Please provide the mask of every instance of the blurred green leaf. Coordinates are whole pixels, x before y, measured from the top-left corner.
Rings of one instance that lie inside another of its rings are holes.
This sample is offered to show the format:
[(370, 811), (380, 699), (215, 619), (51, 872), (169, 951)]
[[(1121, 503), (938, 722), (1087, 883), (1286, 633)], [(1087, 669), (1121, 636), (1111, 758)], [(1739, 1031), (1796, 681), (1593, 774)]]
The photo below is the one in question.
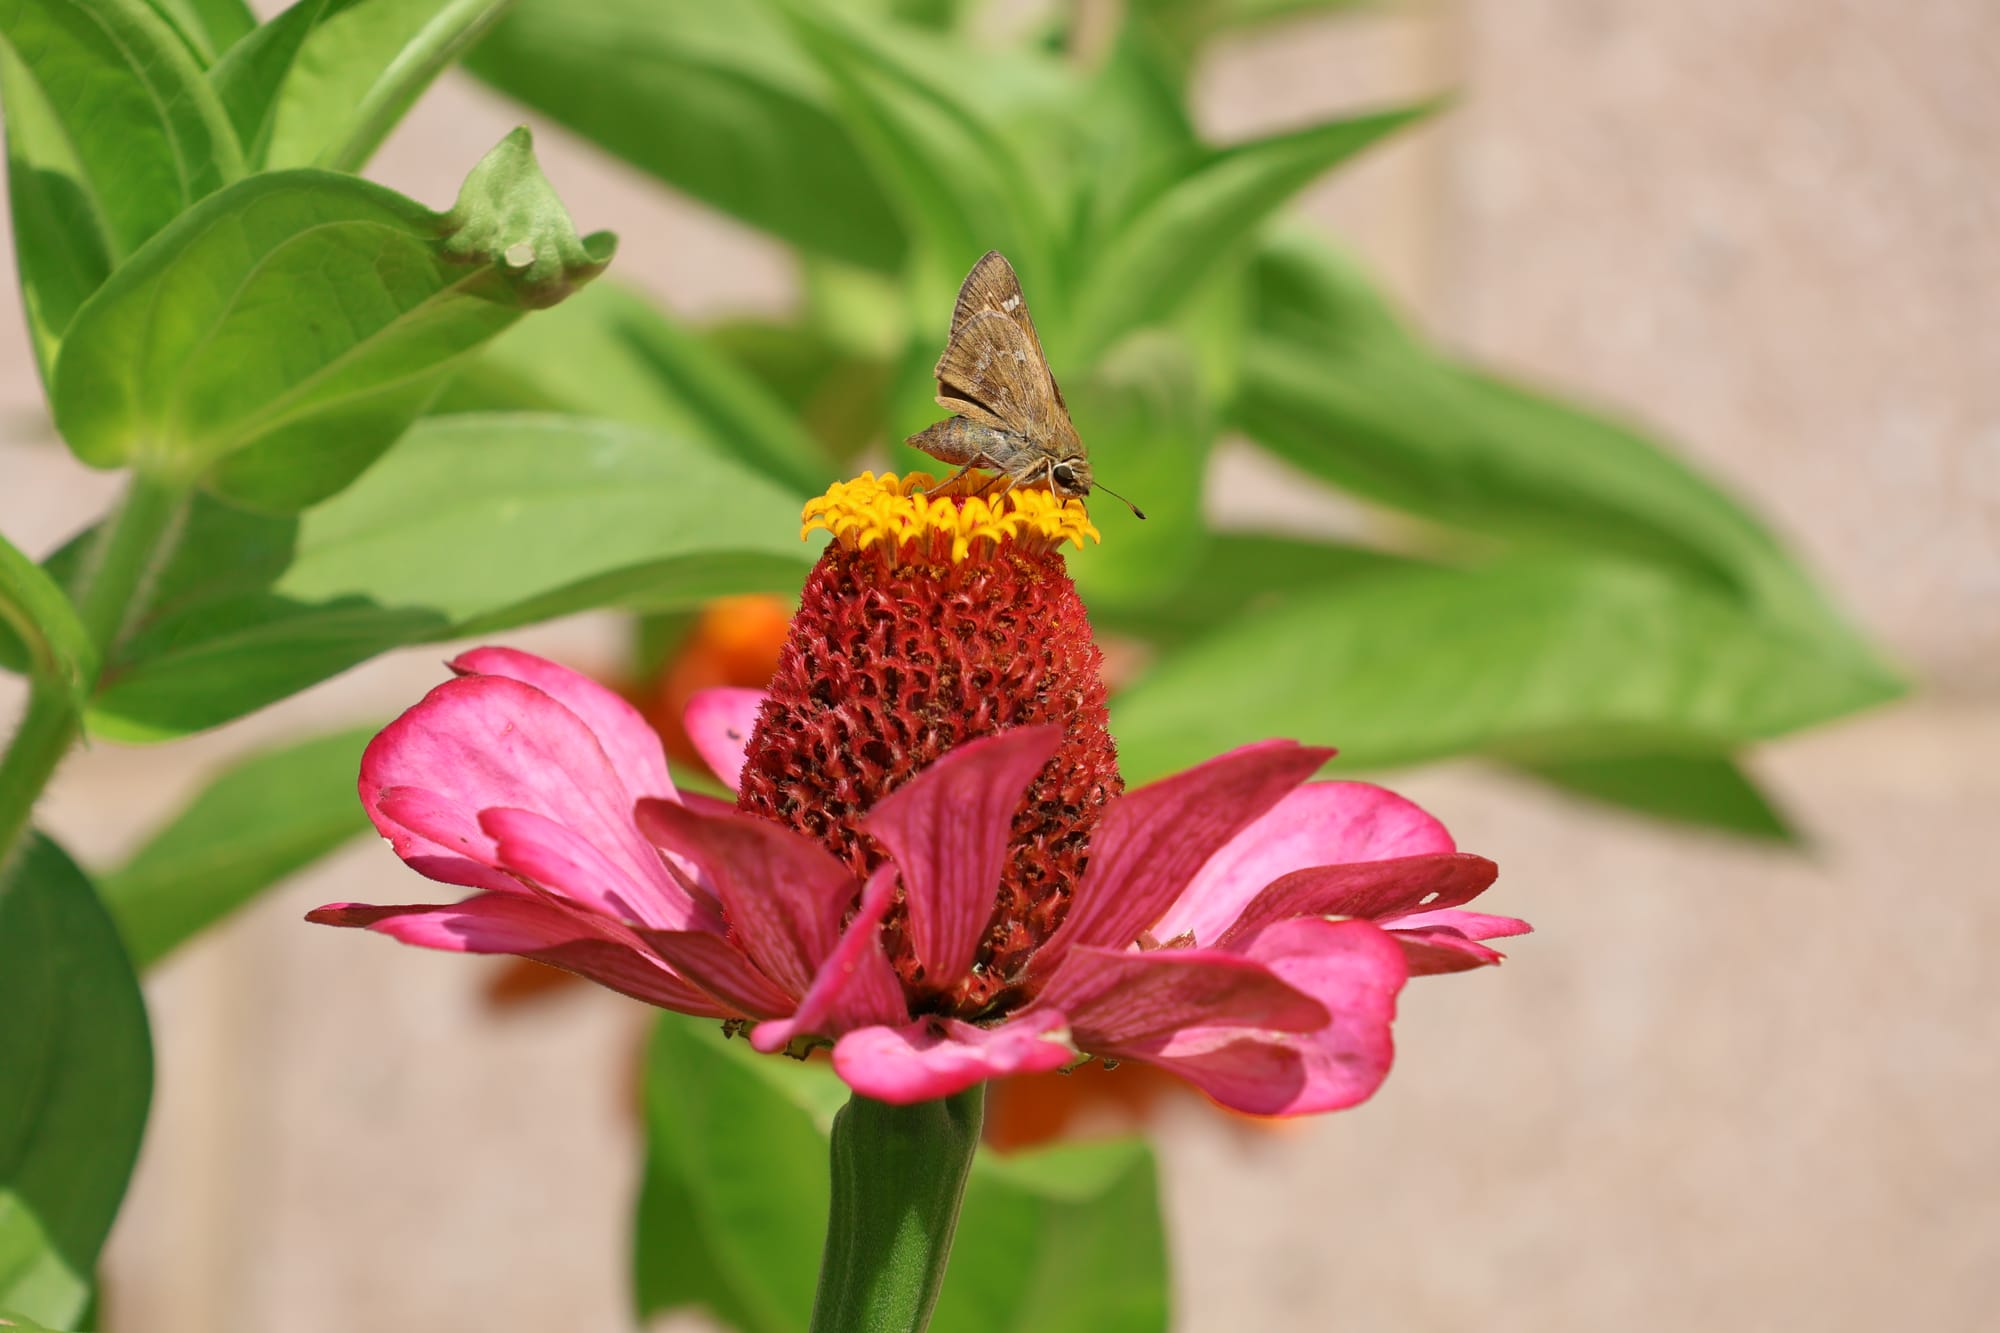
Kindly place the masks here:
[(305, 688), (391, 647), (489, 632), (598, 606), (661, 609), (690, 606), (724, 593), (797, 590), (813, 550), (798, 540), (798, 501), (784, 489), (697, 445), (634, 427), (565, 417), (509, 415), (428, 418), (409, 431), (354, 487), (297, 518), (260, 517), (211, 502), (198, 506), (153, 607), (112, 668), (89, 716), (92, 731), (121, 740), (157, 740), (216, 725)]
[(116, 932), (86, 877), (54, 843), (35, 835), (0, 873), (0, 1113), (0, 1307), (62, 1328), (72, 1327), (90, 1303), (90, 1275), (124, 1193), (145, 1125), (152, 1081), (152, 1058), (144, 1000)]
[(1639, 434), (1621, 425), (1454, 365), (1411, 335), (1343, 258), (1305, 237), (1284, 237), (1266, 246), (1256, 265), (1257, 331), (1244, 351), (1243, 380), (1232, 415), (1245, 432), (1294, 464), (1355, 493), (1448, 523), (1536, 544), (1562, 543), (1655, 561), (1746, 599), (1765, 615), (1820, 641), (1818, 652), (1868, 654), (1764, 529), (1716, 486)]
[(806, 495), (817, 493), (833, 478), (831, 463), (786, 406), (699, 334), (685, 328), (635, 292), (602, 282), (551, 312), (523, 322), (494, 342), (462, 376), (438, 406), (449, 411), (506, 408), (552, 409), (646, 426), (705, 441), (718, 451)]
[(1136, 502), (1148, 518), (1137, 520), (1119, 500), (1101, 490), (1092, 497), (1093, 522), (1106, 534), (1103, 543), (1068, 553), (1068, 564), (1091, 606), (1153, 603), (1178, 597), (1178, 587), (1202, 558), (1207, 535), (1202, 512), (1203, 481), (1215, 427), (1190, 354), (1181, 341), (1161, 331), (1151, 331), (1124, 342), (1098, 366), (1096, 373), (1068, 393), (1075, 424), (1089, 447), (1093, 477)]
[(974, 261), (990, 248), (1007, 254), (1033, 298), (1044, 334), (1064, 324), (1048, 191), (1004, 128), (1000, 93), (987, 91), (989, 83), (1033, 83), (1029, 59), (1020, 53), (985, 51), (971, 61), (964, 46), (941, 36), (872, 20), (859, 13), (792, 0), (777, 0), (801, 43), (832, 79), (854, 134), (917, 239), (924, 243), (917, 290), (920, 308), (936, 303), (948, 316), (950, 296)]
[(1199, 167), (1208, 154), (1192, 125), (1178, 71), (1145, 26), (1128, 18), (1101, 65), (1080, 85), (1079, 98), (1070, 123), (1085, 159), (1077, 173), (1079, 204), (1075, 245), (1080, 253), (1091, 257), (1107, 252), (1118, 229), (1175, 182)]
[[(823, 1061), (800, 1064), (751, 1052), (747, 1042), (724, 1042), (711, 1025), (664, 1014), (656, 1025), (646, 1068), (648, 1156), (635, 1233), (635, 1299), (641, 1320), (671, 1308), (702, 1307), (742, 1333), (803, 1333), (810, 1314), (829, 1203), (827, 1134), (847, 1091)], [(932, 1333), (1148, 1333), (1167, 1326), (1165, 1256), (1151, 1153), (1139, 1142), (1072, 1145), (1005, 1159), (981, 1153), (968, 1186), (951, 1262), (931, 1325)]]
[(1216, 150), (1144, 206), (1088, 265), (1077, 302), (1076, 352), (1092, 356), (1130, 330), (1165, 319), (1202, 277), (1229, 259), (1247, 253), (1253, 235), (1281, 205), (1323, 173), (1436, 109), (1432, 103), (1340, 120)]
[(261, 892), (369, 828), (355, 789), (362, 751), (377, 729), (368, 727), (313, 738), (249, 756), (216, 777), (121, 866), (99, 877), (103, 897), (138, 968), (151, 966), (196, 933), (216, 923)]
[(467, 59), (472, 72), (666, 183), (808, 252), (827, 255), (880, 271), (899, 270), (906, 248), (903, 225), (833, 103), (826, 79), (764, 3), (660, 4), (653, 0), (601, 0), (583, 7), (560, 0), (524, 0)]
[(325, 171), (287, 171), (255, 176), (203, 201), (122, 266), (80, 312), (56, 369), (52, 397), (57, 424), (78, 457), (95, 466), (137, 465), (184, 475), (203, 474), (217, 493), (255, 507), (292, 510), (336, 492), (372, 462), (433, 396), (460, 359), (532, 308), (553, 304), (603, 269), (613, 245), (607, 234), (580, 239), (535, 166), (526, 130), (519, 130), (474, 167), (452, 212), (441, 216), (377, 185)]
[(265, 159), (273, 167), (315, 166), (342, 172), (358, 172), (426, 88), (482, 36), (506, 10), (510, 0), (362, 0), (327, 18), (313, 29), (282, 81)]
[(0, 623), (11, 629), (34, 673), (65, 688), (78, 703), (87, 697), (97, 675), (98, 651), (64, 591), (43, 569), (0, 536)]
[[(0, 1326), (23, 1328), (40, 1333), (57, 1333), (48, 1326), (29, 1319), (12, 1310), (0, 1309)], [(8, 1218), (0, 1217), (0, 1250), (10, 1249), (13, 1241), (22, 1237), (35, 1237), (39, 1234), (24, 1230), (17, 1232)], [(6, 1261), (0, 1258), (0, 1267), (4, 1267)], [(39, 1239), (31, 1239), (30, 1243), (39, 1244)], [(0, 1198), (0, 1206), (5, 1206), (5, 1200)]]
[(1378, 5), (1381, 0), (1130, 0), (1130, 20), (1156, 34), (1165, 49), (1172, 51), (1185, 70), (1211, 42), (1231, 32), (1281, 20), (1349, 11)]
[(1153, 1154), (1141, 1140), (1067, 1144), (1016, 1156), (980, 1154), (968, 1186), (950, 1266), (931, 1325), (932, 1333), (1160, 1333), (1169, 1327), (1169, 1278)]
[(149, 5), (176, 31), (203, 67), (213, 66), (219, 56), (258, 26), (256, 19), (243, 0), (148, 0)]
[(1518, 756), (1512, 762), (1522, 771), (1571, 793), (1673, 822), (1717, 829), (1752, 838), (1797, 845), (1802, 841), (1796, 830), (1737, 762), (1725, 755), (1636, 754), (1537, 760)]
[(707, 331), (708, 342), (778, 399), (814, 438), (825, 458), (848, 464), (882, 436), (889, 383), (889, 366), (879, 359), (857, 353), (810, 327), (743, 319), (714, 326)]
[(0, 110), (4, 111), (8, 149), (9, 187), (17, 262), (34, 349), (46, 381), (64, 335), (80, 306), (117, 265), (194, 202), (243, 173), (243, 162), (225, 111), (209, 89), (188, 47), (163, 19), (139, 0), (0, 0)]
[(1362, 547), (1318, 542), (1258, 533), (1222, 532), (1211, 534), (1171, 597), (1144, 604), (1090, 602), (1092, 624), (1114, 632), (1137, 636), (1164, 647), (1174, 647), (1248, 615), (1285, 605), (1300, 595), (1321, 592), (1333, 585), (1420, 567), (1407, 558)]
[(1821, 722), (1894, 697), (1899, 683), (1864, 665), (1826, 653), (1794, 631), (1748, 614), (1723, 594), (1642, 565), (1553, 557), (1519, 559), (1478, 570), (1415, 570), (1349, 582), (1237, 621), (1163, 659), (1113, 704), (1113, 727), (1128, 780), (1138, 781), (1190, 765), (1232, 746), (1270, 736), (1338, 744), (1346, 764), (1377, 768), (1533, 743), (1548, 758), (1656, 752), (1710, 754)]
[(328, 18), (354, 6), (360, 0), (298, 0), (285, 11), (232, 46), (208, 73), (208, 80), (227, 111), (250, 168), (259, 169), (266, 164), (281, 91), (307, 38)]

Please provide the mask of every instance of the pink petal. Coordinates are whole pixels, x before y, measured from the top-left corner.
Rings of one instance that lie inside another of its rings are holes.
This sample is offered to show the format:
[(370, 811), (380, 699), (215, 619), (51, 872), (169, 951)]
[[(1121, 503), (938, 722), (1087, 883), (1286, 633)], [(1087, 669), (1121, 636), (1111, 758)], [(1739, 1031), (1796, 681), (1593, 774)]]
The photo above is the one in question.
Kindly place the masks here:
[(1383, 932), (1366, 922), (1306, 918), (1277, 923), (1251, 941), (1246, 952), (1292, 985), (1320, 1000), (1333, 1019), (1317, 1032), (1294, 1034), (1216, 1027), (1188, 1030), (1169, 1040), (1116, 1054), (1149, 1061), (1190, 1080), (1223, 1105), (1253, 1114), (1296, 1115), (1340, 1109), (1365, 1100), (1380, 1084), (1392, 1063), (1395, 998), (1407, 975), (1401, 952)]
[(1053, 1010), (1020, 1017), (995, 1028), (981, 1028), (957, 1020), (928, 1017), (900, 1027), (880, 1026), (858, 1029), (840, 1038), (832, 1051), (835, 1070), (857, 1093), (898, 1105), (949, 1096), (983, 1080), (1010, 1075), (1051, 1071), (1075, 1059), (1075, 1052), (1058, 1040), (1046, 1039), (1063, 1028), (1063, 1016)]
[(1222, 942), (1250, 935), (1277, 921), (1302, 916), (1345, 916), (1373, 920), (1388, 927), (1422, 907), (1452, 908), (1477, 896), (1496, 879), (1498, 866), (1485, 858), (1455, 852), (1309, 868), (1286, 874), (1259, 893), (1220, 937)]
[[(436, 881), (502, 892), (522, 892), (525, 888), (511, 875), (498, 867), (498, 852), (493, 840), (479, 827), (476, 810), (423, 788), (400, 786), (380, 790), (368, 814), (409, 867)], [(427, 853), (427, 846), (458, 855)]]
[(1258, 960), (1218, 950), (1178, 949), (1123, 951), (1079, 946), (1038, 998), (1036, 1006), (1049, 1005), (1067, 1015), (1075, 1046), (1093, 1053), (1107, 1053), (1127, 1045), (1167, 1039), (1184, 1028), (1218, 1026), (1292, 1032), (1314, 1031), (1328, 1024), (1329, 1014), (1319, 1001), (1293, 987)]
[(384, 906), (345, 903), (326, 906), (309, 913), (306, 920), (320, 924), (371, 929), (412, 945), (457, 952), (518, 955), (567, 970), (646, 1003), (700, 1016), (731, 1017), (738, 1011), (721, 1007), (639, 948), (592, 932), (589, 923), (543, 900), (517, 893), (476, 895), (456, 904)]
[(637, 910), (634, 919), (663, 928), (680, 928), (696, 918), (695, 903), (634, 825), (630, 812), (637, 795), (615, 771), (598, 738), (576, 714), (536, 687), (500, 676), (472, 675), (445, 682), (382, 731), (363, 753), (359, 792), (374, 824), (412, 867), (437, 880), (505, 891), (510, 886), (496, 871), (497, 848), (477, 826), (478, 812), (497, 807), (531, 811), (556, 822), (602, 854), (619, 873), (618, 893)]
[(636, 797), (671, 798), (674, 793), (660, 736), (637, 709), (620, 695), (589, 677), (537, 656), (506, 647), (476, 647), (452, 660), (450, 668), (462, 675), (480, 675), (512, 678), (542, 691), (576, 716), (593, 732), (615, 771)]
[(783, 1049), (798, 1035), (836, 1037), (850, 1030), (875, 1025), (901, 1025), (910, 1019), (900, 980), (883, 948), (878, 929), (894, 901), (898, 875), (896, 865), (886, 862), (871, 875), (863, 891), (859, 908), (790, 1019), (763, 1023), (750, 1033), (753, 1047), (768, 1054)]
[(1030, 783), (1057, 750), (1063, 734), (1059, 726), (1018, 727), (956, 746), (874, 805), (862, 826), (885, 846), (901, 871), (913, 945), (928, 987), (948, 989), (968, 972), (994, 911), (1014, 816)]
[(718, 778), (732, 790), (736, 790), (745, 755), (765, 694), (762, 690), (732, 687), (716, 687), (695, 692), (683, 712), (683, 728), (703, 760)]
[(695, 863), (715, 890), (738, 942), (760, 970), (793, 997), (802, 996), (838, 941), (841, 920), (858, 889), (847, 869), (819, 844), (776, 822), (731, 811), (702, 814), (670, 801), (643, 800), (635, 810), (639, 825), (654, 843)]
[(1497, 965), (1505, 959), (1501, 953), (1447, 928), (1434, 927), (1414, 930), (1396, 929), (1390, 933), (1403, 953), (1410, 976), (1441, 975), (1471, 970), (1482, 966)]
[(1429, 910), (1400, 917), (1387, 925), (1390, 930), (1399, 931), (1438, 926), (1450, 928), (1474, 940), (1516, 936), (1531, 933), (1533, 929), (1529, 923), (1516, 918), (1451, 909), (1447, 910)]
[(640, 938), (686, 979), (736, 1012), (762, 1021), (792, 1012), (798, 999), (763, 973), (734, 943), (721, 934), (704, 931), (641, 931)]
[(1324, 764), (1335, 751), (1277, 739), (1242, 747), (1194, 768), (1127, 793), (1110, 804), (1092, 839), (1088, 866), (1062, 925), (1035, 955), (1035, 973), (1046, 976), (1069, 948), (1085, 944), (1121, 948), (1133, 942), (1183, 892), (1192, 876), (1218, 851)]
[(1215, 942), (1259, 892), (1287, 873), (1312, 867), (1453, 852), (1456, 846), (1442, 824), (1413, 803), (1373, 784), (1348, 781), (1311, 782), (1290, 792), (1211, 857), (1153, 929), (1163, 941), (1191, 931), (1200, 943)]
[(602, 853), (567, 828), (531, 811), (495, 808), (480, 813), (479, 828), (495, 841), (498, 863), (602, 915), (665, 929), (690, 927), (720, 932), (724, 923), (712, 902), (698, 900), (682, 922), (648, 918), (658, 914), (651, 901), (630, 897), (630, 879)]

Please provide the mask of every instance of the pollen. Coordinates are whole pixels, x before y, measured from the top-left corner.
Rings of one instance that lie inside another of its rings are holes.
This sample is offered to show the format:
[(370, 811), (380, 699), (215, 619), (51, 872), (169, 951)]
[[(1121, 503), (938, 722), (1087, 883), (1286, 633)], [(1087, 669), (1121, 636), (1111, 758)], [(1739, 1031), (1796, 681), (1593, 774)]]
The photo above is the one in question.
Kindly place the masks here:
[(902, 476), (864, 472), (860, 477), (835, 483), (826, 493), (808, 502), (802, 513), (801, 539), (818, 529), (830, 532), (837, 543), (848, 550), (874, 550), (891, 562), (954, 563), (990, 556), (1007, 544), (1027, 554), (1046, 554), (1068, 541), (1082, 549), (1085, 539), (1102, 540), (1079, 499), (1059, 499), (1045, 489), (1018, 486), (997, 497), (975, 493), (979, 487), (992, 485), (992, 479), (973, 479), (947, 491), (930, 474), (915, 472)]

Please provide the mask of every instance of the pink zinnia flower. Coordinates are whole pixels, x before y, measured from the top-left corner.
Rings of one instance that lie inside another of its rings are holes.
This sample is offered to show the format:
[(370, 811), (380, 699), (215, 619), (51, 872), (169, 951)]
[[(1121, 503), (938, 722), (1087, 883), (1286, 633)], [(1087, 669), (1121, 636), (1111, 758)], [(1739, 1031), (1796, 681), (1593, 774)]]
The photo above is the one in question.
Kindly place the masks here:
[(1391, 1064), (1394, 999), (1409, 974), (1460, 970), (1499, 960), (1482, 940), (1526, 931), (1524, 922), (1462, 910), (1496, 875), (1491, 861), (1457, 852), (1442, 825), (1409, 802), (1368, 783), (1308, 781), (1333, 752), (1279, 740), (1246, 746), (1182, 773), (1125, 793), (1107, 730), (1098, 652), (1056, 546), (1093, 532), (1079, 504), (1019, 490), (998, 502), (914, 493), (930, 479), (860, 478), (807, 506), (808, 524), (835, 535), (809, 580), (770, 691), (711, 690), (690, 704), (686, 726), (707, 760), (739, 789), (735, 807), (673, 789), (657, 735), (631, 705), (590, 679), (524, 652), (482, 647), (453, 661), (455, 675), (382, 732), (364, 755), (359, 791), (373, 823), (414, 870), (477, 892), (454, 904), (323, 907), (309, 917), (450, 951), (516, 954), (559, 966), (655, 1005), (744, 1025), (760, 1051), (832, 1046), (834, 1068), (860, 1094), (899, 1104), (946, 1096), (984, 1079), (1100, 1058), (1142, 1060), (1176, 1073), (1235, 1110), (1288, 1115), (1348, 1107), (1373, 1093)]

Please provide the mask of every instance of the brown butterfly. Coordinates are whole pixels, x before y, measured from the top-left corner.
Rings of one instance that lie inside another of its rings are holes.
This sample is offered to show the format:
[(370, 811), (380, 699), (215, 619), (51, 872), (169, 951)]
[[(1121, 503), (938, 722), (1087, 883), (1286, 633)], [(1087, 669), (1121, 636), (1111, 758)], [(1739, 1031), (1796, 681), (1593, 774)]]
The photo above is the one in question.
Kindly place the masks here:
[[(906, 443), (960, 469), (945, 485), (950, 485), (978, 467), (994, 469), (1003, 494), (1014, 487), (1045, 480), (1052, 493), (1063, 498), (1088, 496), (1094, 485), (1089, 460), (1046, 360), (1014, 270), (1001, 254), (991, 250), (976, 263), (962, 285), (954, 309), (947, 346), (935, 369), (938, 403), (956, 414), (908, 438)], [(1132, 502), (1102, 487), (1127, 504), (1138, 518), (1146, 517)]]

